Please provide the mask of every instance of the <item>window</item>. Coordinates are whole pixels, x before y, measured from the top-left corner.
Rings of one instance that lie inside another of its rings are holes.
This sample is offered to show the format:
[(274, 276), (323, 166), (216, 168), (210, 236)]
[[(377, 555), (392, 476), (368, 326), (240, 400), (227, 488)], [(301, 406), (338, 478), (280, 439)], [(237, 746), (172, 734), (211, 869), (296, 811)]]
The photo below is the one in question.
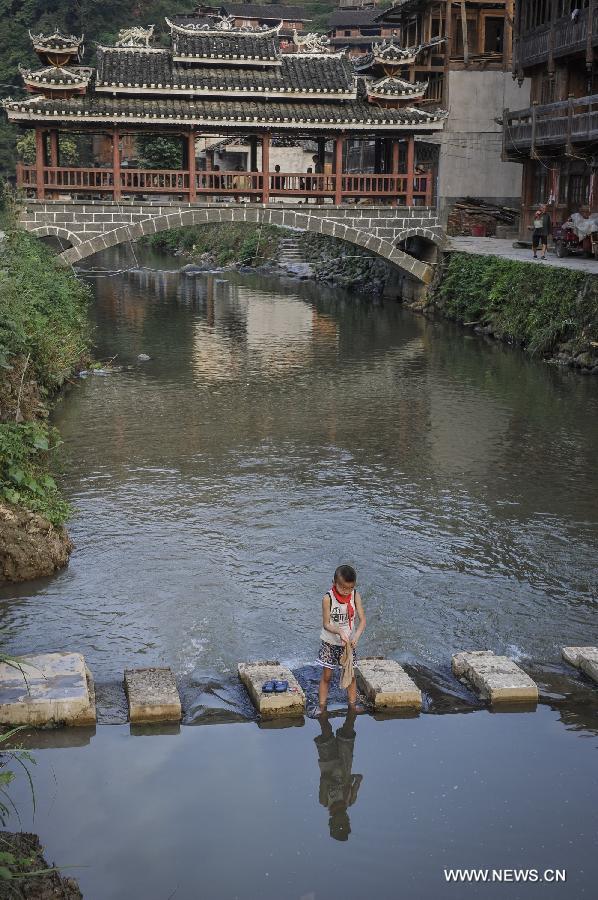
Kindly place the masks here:
[(348, 37), (351, 36), (351, 30), (347, 30), (347, 28), (344, 32), (344, 36)]
[(589, 201), (589, 175), (585, 173), (583, 174), (571, 174), (569, 177), (569, 205), (572, 211), (576, 211), (581, 207), (587, 206)]
[[(453, 23), (454, 45), (454, 54), (457, 56), (462, 56), (464, 52), (463, 43), (463, 34), (462, 21), (460, 17), (455, 17)], [(477, 44), (478, 36), (476, 19), (472, 18), (467, 18), (467, 29), (468, 49), (470, 54), (477, 52)]]
[(496, 17), (486, 17), (484, 23), (484, 53), (502, 53), (503, 49), (504, 19)]

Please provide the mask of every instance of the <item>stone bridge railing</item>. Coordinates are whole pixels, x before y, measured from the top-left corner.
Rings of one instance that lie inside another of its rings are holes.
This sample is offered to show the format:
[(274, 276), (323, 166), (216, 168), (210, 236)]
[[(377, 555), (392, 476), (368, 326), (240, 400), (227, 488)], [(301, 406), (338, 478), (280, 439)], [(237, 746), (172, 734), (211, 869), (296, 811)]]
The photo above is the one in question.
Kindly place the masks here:
[(53, 236), (66, 243), (60, 257), (69, 265), (102, 250), (165, 230), (199, 224), (237, 222), (267, 224), (328, 235), (366, 249), (380, 256), (420, 282), (430, 283), (433, 273), (431, 265), (406, 251), (404, 242), (416, 236), (441, 248), (446, 242), (435, 211), (426, 207), (406, 207), (355, 205), (344, 206), (276, 203), (267, 205), (248, 203), (218, 203), (201, 205), (176, 202), (53, 201), (29, 200), (24, 205), (20, 219), (25, 229), (40, 237)]

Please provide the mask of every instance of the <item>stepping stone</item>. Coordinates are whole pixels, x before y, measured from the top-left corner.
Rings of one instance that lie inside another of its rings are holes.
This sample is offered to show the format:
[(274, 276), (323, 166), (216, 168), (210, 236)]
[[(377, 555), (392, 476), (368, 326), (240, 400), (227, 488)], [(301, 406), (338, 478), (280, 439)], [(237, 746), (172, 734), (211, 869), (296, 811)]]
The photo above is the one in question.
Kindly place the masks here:
[(584, 672), (589, 677), (598, 683), (598, 647), (566, 647), (562, 648), (562, 656), (568, 663)]
[(479, 694), (482, 699), (488, 699), (490, 703), (511, 702), (538, 702), (538, 689), (536, 683), (512, 660), (505, 656), (497, 656), (492, 651), (464, 651), (452, 656), (452, 671), (459, 679), (467, 681)]
[(170, 668), (151, 667), (124, 671), (124, 684), (129, 706), (129, 720), (133, 723), (168, 722), (179, 722), (182, 715), (181, 703), (174, 675)]
[[(265, 717), (288, 716), (302, 716), (305, 712), (305, 694), (291, 671), (277, 661), (260, 661), (251, 663), (238, 663), (238, 670), (239, 678), (245, 686), (255, 707), (261, 716)], [(264, 683), (273, 680), (287, 680), (289, 685), (288, 690), (284, 693), (278, 694), (274, 693), (268, 694), (262, 692), (262, 687)]]
[(85, 664), (84, 657), (79, 653), (57, 652), (19, 657), (20, 669), (6, 663), (0, 664), (0, 724), (42, 726), (55, 725), (90, 725), (96, 722), (95, 697), (92, 676)]
[(358, 661), (358, 667), (356, 671), (357, 682), (360, 688), (376, 710), (391, 709), (401, 709), (420, 710), (422, 706), (422, 696), (421, 691), (399, 663), (393, 660), (378, 658), (363, 658)]

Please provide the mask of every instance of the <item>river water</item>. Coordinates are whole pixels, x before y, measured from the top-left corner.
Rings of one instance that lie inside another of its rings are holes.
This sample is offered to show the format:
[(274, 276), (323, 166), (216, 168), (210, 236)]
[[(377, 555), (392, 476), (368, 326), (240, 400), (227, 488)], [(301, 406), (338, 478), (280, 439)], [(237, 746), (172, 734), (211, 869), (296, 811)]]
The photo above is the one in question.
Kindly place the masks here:
[[(351, 811), (351, 840), (338, 840), (318, 776), (318, 722), (307, 719), (301, 728), (270, 730), (250, 724), (222, 724), (149, 737), (119, 724), (31, 739), (38, 756), (38, 816), (26, 825), (39, 832), (58, 862), (88, 866), (78, 876), (87, 898), (257, 898), (317, 900), (328, 898), (556, 897), (590, 897), (596, 881), (596, 690), (559, 662), (563, 644), (598, 644), (598, 467), (598, 393), (594, 379), (555, 369), (445, 323), (432, 323), (399, 307), (305, 283), (228, 273), (187, 276), (173, 270), (174, 261), (143, 256), (140, 270), (91, 277), (97, 357), (114, 365), (112, 373), (81, 378), (58, 403), (53, 417), (64, 439), (61, 482), (76, 511), (69, 527), (76, 549), (68, 568), (51, 579), (2, 589), (0, 602), (6, 649), (18, 652), (77, 650), (84, 654), (108, 708), (103, 721), (123, 721), (115, 688), (126, 666), (171, 665), (187, 695), (187, 722), (206, 706), (193, 698), (206, 682), (233, 683), (238, 660), (276, 657), (301, 672), (304, 685), (314, 688), (321, 598), (338, 563), (355, 564), (368, 621), (360, 652), (399, 659), (425, 679), (430, 710), (467, 709), (469, 713), (385, 722), (359, 717), (353, 771), (364, 776)], [(464, 693), (448, 672), (452, 652), (487, 647), (514, 656), (541, 681), (543, 704), (533, 713), (491, 715)], [(442, 866), (568, 866), (568, 885), (450, 887), (443, 882)], [(103, 266), (125, 268), (131, 257), (115, 251), (100, 258)], [(21, 809), (28, 809), (24, 782), (16, 790)]]

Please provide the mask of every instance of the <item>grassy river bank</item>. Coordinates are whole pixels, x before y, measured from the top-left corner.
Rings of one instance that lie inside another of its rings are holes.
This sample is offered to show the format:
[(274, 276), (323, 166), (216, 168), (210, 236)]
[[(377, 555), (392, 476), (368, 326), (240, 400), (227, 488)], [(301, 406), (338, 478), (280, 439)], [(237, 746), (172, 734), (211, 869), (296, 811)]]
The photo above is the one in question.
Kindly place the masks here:
[(52, 252), (40, 241), (15, 227), (9, 214), (5, 223), (6, 230), (0, 246), (0, 530), (2, 550), (0, 556), (0, 581), (19, 581), (50, 574), (67, 563), (72, 546), (64, 526), (70, 510), (51, 474), (52, 458), (60, 444), (59, 433), (48, 424), (49, 409), (53, 399), (73, 373), (87, 365), (90, 357), (90, 327), (87, 315), (90, 292), (70, 271), (61, 266)]

